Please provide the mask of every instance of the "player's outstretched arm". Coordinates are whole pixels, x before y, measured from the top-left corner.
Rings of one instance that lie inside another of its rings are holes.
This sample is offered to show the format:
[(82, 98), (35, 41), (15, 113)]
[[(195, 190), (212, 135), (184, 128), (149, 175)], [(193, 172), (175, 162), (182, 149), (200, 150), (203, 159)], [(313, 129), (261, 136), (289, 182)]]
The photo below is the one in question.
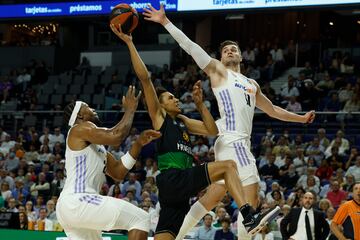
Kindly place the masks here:
[(129, 49), (132, 63), (137, 76), (140, 80), (144, 91), (146, 103), (148, 108), (149, 114), (152, 120), (153, 126), (155, 129), (159, 129), (161, 127), (163, 120), (163, 114), (161, 111), (161, 107), (153, 85), (149, 77), (148, 71), (144, 63), (139, 55), (137, 50), (132, 40), (132, 36), (126, 34), (121, 31), (121, 24), (118, 29), (111, 23), (110, 27), (115, 34), (126, 43)]
[(147, 145), (149, 143), (153, 140), (157, 139), (161, 136), (160, 132), (152, 130), (144, 130), (132, 145), (128, 153), (121, 157), (121, 161), (117, 161), (111, 153), (107, 152), (107, 158), (106, 173), (114, 179), (119, 181), (123, 180), (129, 170), (135, 165), (136, 159), (139, 155), (143, 146)]
[(76, 140), (82, 139), (85, 142), (102, 145), (107, 145), (116, 146), (122, 143), (128, 135), (133, 122), (134, 115), (137, 108), (139, 99), (141, 95), (141, 90), (137, 96), (135, 96), (135, 87), (130, 86), (126, 96), (123, 96), (122, 102), (125, 112), (121, 120), (118, 124), (111, 128), (102, 128), (98, 127), (93, 123), (89, 121), (83, 123), (75, 127), (71, 130), (69, 140), (70, 144)]
[(179, 115), (178, 117), (184, 122), (190, 133), (198, 135), (212, 136), (216, 136), (218, 134), (218, 130), (215, 121), (203, 101), (203, 93), (201, 87), (201, 82), (199, 79), (194, 85), (192, 94), (194, 102), (201, 116), (203, 121), (195, 120), (196, 119), (191, 119), (183, 115)]
[(259, 85), (253, 80), (253, 83), (257, 86), (256, 101), (256, 106), (260, 109), (266, 113), (271, 117), (284, 121), (292, 122), (305, 123), (312, 123), (315, 118), (315, 111), (310, 111), (305, 114), (306, 115), (301, 115), (290, 112), (282, 108), (272, 104), (272, 102), (263, 94)]
[(152, 21), (161, 24), (172, 36), (178, 43), (182, 49), (192, 56), (197, 65), (211, 78), (212, 87), (216, 87), (220, 85), (220, 83), (227, 75), (226, 69), (221, 62), (216, 59), (210, 57), (200, 46), (189, 39), (182, 31), (172, 24), (170, 20), (166, 16), (163, 3), (161, 4), (159, 10), (157, 10), (150, 5), (146, 8), (144, 8), (144, 12), (145, 20)]

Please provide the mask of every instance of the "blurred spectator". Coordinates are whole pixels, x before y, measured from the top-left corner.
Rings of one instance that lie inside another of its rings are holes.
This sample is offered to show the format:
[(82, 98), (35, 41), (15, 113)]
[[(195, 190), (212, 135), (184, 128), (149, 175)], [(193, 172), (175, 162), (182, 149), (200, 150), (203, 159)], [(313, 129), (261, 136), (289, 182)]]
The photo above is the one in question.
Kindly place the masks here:
[(346, 101), (346, 103), (343, 109), (341, 110), (342, 114), (338, 114), (337, 116), (337, 120), (341, 122), (345, 121), (346, 120), (350, 120), (354, 118), (355, 117), (351, 114), (354, 112), (358, 112), (360, 109), (360, 101), (358, 96), (354, 95), (353, 95), (350, 100)]
[(281, 222), (284, 218), (285, 217), (290, 213), (291, 207), (288, 205), (286, 204), (282, 206), (281, 211), (278, 218), (276, 220), (278, 230), (279, 228), (280, 230), (280, 226)]
[(290, 213), (282, 220), (281, 225), (281, 232), (283, 239), (303, 240), (307, 239), (308, 240), (325, 240), (329, 233), (329, 226), (325, 219), (324, 215), (319, 211), (313, 209), (314, 199), (314, 195), (310, 192), (306, 192), (302, 200), (302, 208), (295, 208), (291, 209)]
[(28, 150), (24, 155), (24, 159), (28, 162), (26, 163), (35, 163), (39, 162), (39, 154), (35, 146), (36, 145), (31, 144), (29, 148), (29, 152)]
[(296, 97), (295, 96), (291, 96), (289, 101), (286, 107), (286, 110), (293, 112), (300, 112), (302, 111), (302, 107), (300, 102), (296, 101)]
[(339, 90), (338, 95), (340, 103), (344, 104), (345, 103), (352, 98), (353, 94), (352, 85), (351, 83), (347, 83), (345, 88), (341, 88), (343, 89)]
[(53, 200), (48, 200), (46, 206), (47, 214), (47, 218), (52, 221), (57, 221), (57, 218), (55, 208), (55, 204)]
[(347, 171), (345, 175), (345, 176), (349, 175), (353, 175), (355, 177), (355, 181), (358, 182), (360, 181), (360, 157), (359, 154), (356, 158), (355, 164), (354, 166), (350, 166)]
[(27, 213), (21, 212), (19, 213), (20, 229), (23, 230), (27, 230), (28, 228), (28, 218), (26, 214)]
[(347, 162), (346, 160), (345, 169), (348, 169), (350, 166), (355, 164), (356, 163), (356, 159), (359, 154), (358, 155), (358, 151), (357, 147), (353, 146), (350, 151), (350, 152)]
[(180, 107), (182, 111), (184, 114), (188, 114), (192, 112), (196, 111), (196, 108), (197, 109), (195, 104), (192, 99), (192, 96), (190, 95), (186, 95), (185, 99), (184, 100), (180, 105)]
[(294, 85), (294, 77), (291, 75), (289, 75), (288, 78), (288, 83), (284, 84), (281, 89), (281, 93), (280, 93), (282, 98), (283, 98), (282, 102), (281, 102), (283, 106), (286, 106), (288, 103), (290, 99), (290, 97), (298, 97), (299, 95), (299, 91)]
[(308, 156), (307, 158), (304, 154), (304, 149), (300, 147), (296, 149), (296, 156), (293, 160), (293, 163), (299, 176), (303, 175), (305, 172), (308, 160)]
[(318, 131), (317, 131), (320, 142), (320, 145), (324, 147), (324, 149), (326, 149), (330, 143), (329, 139), (326, 136), (326, 130), (323, 128), (319, 128)]
[(7, 154), (10, 150), (10, 149), (14, 147), (16, 142), (12, 140), (11, 141), (11, 136), (9, 135), (5, 135), (5, 139), (2, 141), (0, 149), (4, 154)]
[(234, 240), (235, 238), (235, 236), (230, 229), (230, 224), (231, 222), (229, 217), (226, 217), (221, 220), (221, 225), (222, 229), (216, 231), (215, 235), (214, 240)]
[(268, 98), (271, 102), (275, 102), (276, 98), (276, 94), (274, 89), (271, 87), (270, 82), (265, 82), (261, 89), (263, 93)]
[(275, 155), (272, 154), (268, 160), (268, 163), (261, 168), (260, 167), (259, 172), (264, 179), (267, 180), (278, 180), (279, 178), (279, 168), (274, 164), (275, 160)]
[(140, 199), (141, 190), (142, 188), (140, 182), (136, 180), (136, 174), (131, 172), (128, 174), (129, 180), (124, 183), (121, 192), (125, 193), (131, 188), (135, 189), (135, 193), (136, 199)]
[(332, 205), (330, 201), (328, 199), (324, 198), (320, 200), (319, 203), (319, 210), (323, 212), (325, 215), (327, 211), (331, 206), (332, 208)]
[(43, 133), (40, 137), (39, 140), (41, 144), (44, 144), (44, 139), (46, 138), (50, 141), (48, 142), (52, 144), (54, 143), (53, 136), (50, 132), (49, 128), (48, 127), (44, 127), (43, 129)]
[(337, 146), (333, 146), (332, 148), (331, 146), (331, 154), (330, 156), (326, 158), (326, 160), (331, 168), (334, 170), (336, 170), (343, 167), (343, 158), (338, 154), (339, 148)]
[(47, 209), (45, 208), (41, 208), (39, 211), (39, 217), (36, 222), (36, 225), (35, 230), (42, 231), (53, 231), (53, 221), (47, 218)]
[(27, 189), (24, 188), (24, 183), (22, 179), (17, 179), (15, 183), (16, 186), (14, 190), (12, 190), (12, 197), (16, 199), (17, 201), (23, 205), (25, 205), (25, 204), (28, 199), (30, 194)]
[(244, 62), (248, 64), (251, 64), (255, 62), (255, 55), (254, 51), (249, 47), (251, 46), (247, 46), (245, 51), (242, 52), (242, 57)]
[(274, 235), (271, 231), (268, 225), (265, 225), (261, 230), (259, 233), (257, 233), (253, 239), (254, 240), (274, 240)]
[(6, 136), (10, 135), (8, 133), (4, 131), (2, 126), (0, 126), (0, 142), (2, 143), (4, 140), (5, 142)]
[(226, 218), (227, 214), (226, 209), (223, 207), (222, 206), (218, 206), (215, 211), (216, 216), (214, 220), (216, 221), (213, 224), (214, 227), (216, 228), (220, 228), (221, 226), (221, 224), (222, 220)]
[(193, 238), (193, 239), (198, 240), (210, 240), (214, 239), (216, 231), (216, 230), (213, 226), (212, 228), (213, 217), (212, 215), (208, 213), (203, 218), (203, 223), (205, 224), (197, 229)]
[(347, 193), (339, 188), (341, 187), (337, 181), (333, 181), (331, 184), (331, 191), (328, 192), (326, 197), (327, 197), (334, 207), (336, 208), (340, 205), (343, 200), (346, 200), (347, 196)]
[(35, 211), (33, 209), (33, 202), (31, 201), (27, 201), (25, 205), (25, 209), (28, 219), (28, 221), (36, 221), (37, 217), (37, 215)]
[(297, 173), (294, 165), (292, 164), (290, 164), (287, 171), (283, 169), (283, 173), (285, 173), (284, 175), (280, 177), (280, 182), (279, 180), (280, 185), (284, 187), (286, 190), (290, 190), (294, 188), (299, 178), (298, 174)]
[(341, 107), (341, 104), (338, 99), (338, 94), (336, 92), (332, 92), (330, 96), (330, 98), (325, 105), (324, 109), (322, 110), (332, 112), (336, 112), (340, 111)]
[(20, 161), (19, 160), (16, 156), (15, 149), (13, 148), (11, 148), (7, 157), (4, 164), (4, 167), (7, 171), (11, 172), (12, 171), (17, 170)]
[(325, 148), (321, 145), (320, 146), (320, 141), (318, 137), (314, 137), (310, 144), (306, 149), (306, 155), (315, 159), (317, 167), (318, 166), (320, 166), (321, 162), (322, 158), (323, 160)]
[(10, 199), (9, 197), (8, 203), (8, 207), (7, 212), (11, 212), (16, 213), (18, 212), (16, 199), (12, 197)]
[(334, 81), (331, 79), (329, 74), (327, 73), (325, 73), (325, 75), (322, 81), (321, 79), (317, 84), (316, 87), (322, 90), (323, 90), (325, 95), (331, 90), (334, 88)]
[(209, 150), (208, 146), (205, 144), (204, 139), (204, 138), (200, 136), (197, 140), (195, 145), (192, 149), (193, 154), (201, 157), (204, 157), (205, 155)]
[(44, 173), (40, 173), (38, 177), (38, 182), (33, 184), (30, 189), (31, 193), (31, 195), (35, 198), (40, 195), (43, 196), (46, 200), (49, 196), (50, 192), (50, 183), (46, 181), (46, 176)]
[(346, 174), (348, 175), (345, 175), (345, 181), (342, 186), (341, 188), (346, 192), (351, 192), (352, 188), (352, 187), (355, 183), (356, 182), (355, 179), (354, 175), (350, 174)]
[(2, 182), (1, 183), (1, 195), (4, 201), (8, 201), (12, 196), (12, 192), (11, 192), (9, 187), (9, 183), (5, 181), (4, 181)]
[(293, 191), (289, 196), (287, 200), (287, 204), (293, 208), (296, 207), (300, 207), (302, 203), (301, 201), (303, 197), (304, 193), (305, 195), (305, 190), (301, 187), (297, 187), (297, 188), (293, 190)]
[(142, 162), (139, 160), (137, 160), (134, 167), (134, 168), (130, 171), (136, 175), (136, 179), (141, 183), (143, 183), (144, 182), (146, 178), (146, 174), (147, 174), (142, 165)]
[(283, 150), (286, 154), (286, 152), (290, 152), (290, 148), (289, 148), (287, 140), (284, 136), (280, 136), (279, 140), (278, 140), (277, 144), (273, 149), (272, 153), (276, 155), (277, 156), (281, 155), (280, 154), (280, 151)]
[(8, 176), (8, 171), (5, 170), (7, 169), (0, 168), (0, 183), (5, 182), (7, 182), (9, 185), (10, 190), (14, 189), (15, 185), (14, 179), (12, 177)]
[(50, 140), (50, 144), (54, 144), (53, 145), (57, 143), (60, 143), (61, 145), (65, 144), (65, 140), (64, 136), (61, 132), (61, 129), (58, 127), (54, 129), (54, 134), (53, 134), (51, 139), (48, 140)]
[(316, 170), (315, 174), (321, 181), (324, 180), (329, 180), (332, 175), (333, 171), (333, 169), (329, 165), (327, 161), (328, 160), (323, 159), (321, 162), (320, 167)]

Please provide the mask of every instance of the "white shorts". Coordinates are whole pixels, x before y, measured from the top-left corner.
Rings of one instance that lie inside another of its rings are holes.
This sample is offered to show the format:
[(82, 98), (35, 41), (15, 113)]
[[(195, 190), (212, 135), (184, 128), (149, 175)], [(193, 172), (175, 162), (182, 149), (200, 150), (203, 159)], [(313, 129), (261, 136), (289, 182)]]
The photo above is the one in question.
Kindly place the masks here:
[(56, 211), (57, 218), (69, 239), (74, 240), (90, 240), (101, 239), (101, 231), (104, 230), (106, 231), (119, 229), (131, 231), (130, 230), (136, 229), (148, 232), (150, 228), (150, 217), (148, 213), (130, 203), (120, 199), (106, 196), (102, 196), (98, 194), (78, 193), (61, 195), (57, 202)]
[[(246, 140), (238, 140), (240, 139), (235, 140), (233, 136), (227, 137), (229, 136), (220, 135), (216, 141), (214, 147), (215, 157), (215, 161), (233, 160), (237, 163), (237, 168), (242, 185), (245, 186), (256, 183), (260, 182), (258, 171), (256, 165), (256, 161), (253, 155), (250, 150), (250, 141)], [(224, 180), (221, 180), (216, 183), (225, 184)]]

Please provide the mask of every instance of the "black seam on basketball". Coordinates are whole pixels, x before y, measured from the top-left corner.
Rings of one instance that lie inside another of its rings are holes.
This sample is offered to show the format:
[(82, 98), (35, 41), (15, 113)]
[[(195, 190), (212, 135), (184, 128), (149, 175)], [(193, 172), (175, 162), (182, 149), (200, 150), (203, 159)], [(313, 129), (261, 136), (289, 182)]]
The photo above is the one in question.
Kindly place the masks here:
[(113, 8), (110, 14), (109, 19), (111, 20), (116, 17), (124, 13), (131, 12), (132, 12), (131, 9), (132, 8)]
[(123, 32), (125, 33), (129, 33), (130, 30), (132, 25), (132, 17), (134, 16), (130, 15), (122, 25), (121, 27)]

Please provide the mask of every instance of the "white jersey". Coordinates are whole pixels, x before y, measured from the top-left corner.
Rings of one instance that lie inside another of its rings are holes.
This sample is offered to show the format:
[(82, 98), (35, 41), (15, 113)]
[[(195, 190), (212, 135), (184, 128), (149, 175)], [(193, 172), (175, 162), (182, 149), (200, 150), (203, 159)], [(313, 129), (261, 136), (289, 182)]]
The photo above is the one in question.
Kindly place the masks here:
[(252, 124), (256, 102), (256, 96), (257, 88), (250, 79), (239, 73), (234, 72), (228, 69), (227, 69), (228, 77), (224, 85), (212, 89), (217, 100), (221, 118), (216, 122), (220, 135), (234, 136), (236, 138), (250, 140), (252, 129)]
[(60, 194), (83, 193), (99, 193), (102, 185), (105, 181), (105, 168), (107, 160), (107, 151), (103, 145), (90, 144), (85, 148), (79, 151), (74, 151), (70, 149), (68, 145), (68, 141), (66, 141), (65, 164), (66, 175), (67, 175), (62, 193)]

